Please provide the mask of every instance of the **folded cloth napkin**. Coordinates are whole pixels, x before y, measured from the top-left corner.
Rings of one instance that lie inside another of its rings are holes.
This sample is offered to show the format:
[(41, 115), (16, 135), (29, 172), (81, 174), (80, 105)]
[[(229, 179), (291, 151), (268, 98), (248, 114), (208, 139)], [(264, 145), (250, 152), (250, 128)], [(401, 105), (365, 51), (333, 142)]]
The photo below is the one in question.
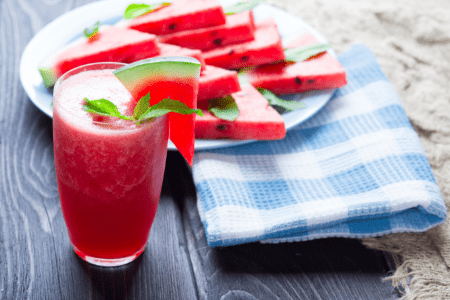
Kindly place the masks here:
[(418, 137), (405, 113), (396, 91), (381, 70), (373, 53), (366, 46), (358, 44), (341, 54), (338, 59), (346, 70), (348, 83), (345, 87), (338, 89), (325, 107), (313, 117), (289, 131), (283, 140), (251, 143), (246, 145), (198, 152), (194, 157), (193, 174), (198, 200), (197, 204), (209, 246), (226, 246), (258, 241), (274, 243), (307, 240), (330, 237), (348, 237), (355, 238), (370, 237), (399, 232), (422, 232), (445, 221), (447, 210)]

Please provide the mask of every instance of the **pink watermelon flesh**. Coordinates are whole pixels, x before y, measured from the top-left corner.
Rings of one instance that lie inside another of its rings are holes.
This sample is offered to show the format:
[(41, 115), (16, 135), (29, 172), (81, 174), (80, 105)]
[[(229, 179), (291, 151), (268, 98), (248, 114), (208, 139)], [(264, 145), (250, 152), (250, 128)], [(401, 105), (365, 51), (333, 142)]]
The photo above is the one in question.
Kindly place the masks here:
[(122, 26), (159, 35), (163, 34), (167, 34), (180, 31), (213, 26), (220, 25), (225, 23), (225, 14), (219, 2), (215, 0), (174, 0), (170, 5), (158, 10), (130, 20), (125, 20), (119, 23)]
[[(345, 71), (337, 59), (328, 53), (324, 53), (305, 61), (294, 63), (285, 62), (269, 65), (260, 66), (249, 72), (248, 77), (251, 84), (256, 87), (267, 89), (276, 94), (294, 94), (312, 90), (319, 90), (340, 88), (347, 83)], [(288, 46), (294, 47), (317, 43), (316, 37), (310, 34), (305, 34)]]
[(196, 115), (195, 137), (199, 139), (222, 139), (245, 140), (249, 139), (264, 140), (271, 140), (282, 139), (287, 135), (283, 118), (269, 105), (267, 100), (253, 87), (249, 85), (242, 87), (242, 91), (232, 94), (232, 96), (235, 100), (240, 112), (238, 117), (235, 121), (230, 121), (219, 119), (211, 113), (207, 111), (207, 102), (203, 103), (199, 103), (199, 108), (202, 108), (204, 116), (200, 116)]
[(134, 30), (109, 26), (102, 27), (95, 37), (91, 39), (83, 37), (68, 46), (62, 50), (46, 59), (39, 67), (40, 72), (43, 77), (45, 85), (48, 87), (52, 86), (61, 75), (70, 70), (81, 65), (98, 62), (118, 62), (129, 63), (150, 57), (158, 55), (160, 50), (156, 36), (152, 34), (144, 33)]
[(208, 65), (206, 65), (205, 69), (201, 72), (199, 82), (199, 87), (197, 99), (198, 102), (207, 100), (215, 98), (219, 98), (224, 97), (233, 93), (241, 90), (238, 78), (237, 72), (224, 69)]
[(184, 47), (194, 49), (199, 49), (203, 51), (219, 47), (253, 40), (255, 29), (253, 14), (251, 10), (226, 16), (226, 23), (222, 25), (179, 32), (166, 35), (162, 35), (158, 36), (159, 41)]
[(285, 59), (284, 51), (279, 33), (278, 32), (275, 22), (271, 19), (266, 20), (256, 24), (255, 37), (253, 41), (223, 47), (204, 52), (203, 55), (207, 64), (216, 66), (227, 69), (237, 69), (281, 61)]
[(201, 70), (204, 70), (206, 65), (203, 56), (202, 52), (199, 50), (191, 49), (163, 43), (159, 43), (159, 46), (161, 51), (159, 56), (185, 56), (192, 57), (198, 60), (201, 64)]

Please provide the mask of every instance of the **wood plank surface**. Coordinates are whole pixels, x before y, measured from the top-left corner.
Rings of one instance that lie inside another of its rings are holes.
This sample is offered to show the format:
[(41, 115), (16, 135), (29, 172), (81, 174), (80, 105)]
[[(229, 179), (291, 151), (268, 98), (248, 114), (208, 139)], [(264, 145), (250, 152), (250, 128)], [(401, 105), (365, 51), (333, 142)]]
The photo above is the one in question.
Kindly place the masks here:
[(54, 166), (52, 136), (52, 121), (31, 103), (19, 81), (19, 62), (24, 48), (34, 35), (52, 20), (70, 10), (94, 1), (86, 0), (0, 0), (0, 299), (252, 299), (390, 299), (396, 296), (389, 283), (383, 283), (381, 279), (388, 271), (383, 254), (363, 248), (359, 240), (331, 239), (300, 243), (273, 245), (254, 244), (216, 249), (208, 247), (196, 207), (195, 189), (189, 170), (178, 153), (169, 153), (161, 200), (146, 251), (136, 262), (120, 268), (100, 268), (85, 263), (75, 255), (71, 248), (60, 207)]

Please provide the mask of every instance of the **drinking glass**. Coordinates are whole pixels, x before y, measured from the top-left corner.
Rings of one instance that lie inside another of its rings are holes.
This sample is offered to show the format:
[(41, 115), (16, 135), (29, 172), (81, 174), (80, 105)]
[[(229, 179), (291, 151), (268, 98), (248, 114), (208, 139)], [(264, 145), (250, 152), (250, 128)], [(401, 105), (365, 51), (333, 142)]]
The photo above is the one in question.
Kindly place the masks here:
[(168, 133), (168, 119), (167, 115), (139, 124), (113, 117), (89, 113), (83, 110), (84, 98), (91, 100), (108, 97), (117, 99), (130, 114), (136, 102), (116, 78), (112, 75), (112, 71), (125, 65), (121, 63), (96, 63), (79, 67), (69, 71), (59, 78), (54, 88), (53, 105), (53, 135), (55, 164), (58, 188), (62, 210), (71, 244), (77, 255), (87, 262), (101, 266), (119, 266), (133, 261), (144, 251), (157, 209), (161, 190), (167, 153)]

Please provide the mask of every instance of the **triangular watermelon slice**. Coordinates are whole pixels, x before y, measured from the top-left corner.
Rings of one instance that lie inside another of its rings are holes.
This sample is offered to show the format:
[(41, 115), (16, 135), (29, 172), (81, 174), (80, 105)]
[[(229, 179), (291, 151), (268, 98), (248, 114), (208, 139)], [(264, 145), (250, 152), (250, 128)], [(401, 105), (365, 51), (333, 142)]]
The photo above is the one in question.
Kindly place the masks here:
[(248, 85), (242, 87), (242, 91), (232, 94), (232, 96), (238, 107), (239, 111), (239, 115), (236, 120), (232, 121), (223, 120), (216, 117), (207, 110), (208, 102), (199, 103), (199, 108), (202, 108), (204, 116), (196, 116), (195, 137), (201, 139), (222, 139), (245, 140), (251, 139), (262, 140), (271, 140), (282, 139), (287, 135), (283, 118), (270, 106), (268, 102), (254, 87)]
[(254, 39), (255, 24), (254, 23), (253, 12), (251, 10), (226, 16), (226, 23), (222, 25), (185, 31), (178, 32), (166, 35), (162, 35), (158, 36), (159, 41), (184, 47), (194, 49), (199, 49), (204, 51), (223, 46), (250, 41)]
[[(150, 105), (154, 105), (163, 99), (168, 98), (180, 101), (192, 109), (197, 107), (198, 80), (200, 73), (201, 64), (196, 59), (189, 57), (156, 57), (139, 61), (128, 65), (114, 71), (115, 76), (118, 78), (136, 100), (150, 93)], [(169, 113), (169, 137), (174, 144), (190, 165), (193, 163), (194, 147), (195, 138), (194, 134), (195, 120), (195, 115), (182, 115), (174, 113)]]
[(197, 98), (198, 102), (204, 101), (215, 98), (219, 98), (224, 97), (233, 93), (241, 90), (237, 72), (216, 67), (208, 65), (206, 65), (204, 70), (201, 72), (199, 82), (199, 90)]
[(214, 0), (173, 0), (171, 4), (158, 10), (152, 12), (133, 19), (120, 21), (117, 25), (159, 35), (163, 34), (167, 34), (180, 31), (213, 26), (220, 25), (225, 23), (225, 15), (222, 7), (218, 1)]
[(276, 23), (271, 18), (256, 24), (255, 39), (248, 42), (226, 46), (203, 52), (203, 54), (206, 64), (212, 65), (226, 69), (237, 69), (271, 63), (284, 60), (285, 58), (284, 51)]
[[(255, 68), (247, 73), (248, 79), (251, 84), (256, 87), (267, 89), (276, 94), (294, 94), (312, 90), (319, 90), (340, 88), (347, 83), (345, 71), (337, 59), (328, 53), (324, 53), (305, 61), (295, 63), (285, 62), (261, 66)], [(317, 43), (317, 39), (311, 34), (305, 34), (289, 45), (291, 48), (310, 44)]]
[(128, 63), (157, 55), (160, 53), (156, 36), (152, 34), (144, 33), (129, 29), (109, 26), (102, 26), (94, 38), (90, 39), (83, 37), (79, 38), (62, 49), (44, 60), (39, 66), (39, 70), (43, 79), (45, 86), (49, 87), (53, 86), (58, 78), (66, 72), (76, 67), (86, 64), (98, 62), (119, 62)]

